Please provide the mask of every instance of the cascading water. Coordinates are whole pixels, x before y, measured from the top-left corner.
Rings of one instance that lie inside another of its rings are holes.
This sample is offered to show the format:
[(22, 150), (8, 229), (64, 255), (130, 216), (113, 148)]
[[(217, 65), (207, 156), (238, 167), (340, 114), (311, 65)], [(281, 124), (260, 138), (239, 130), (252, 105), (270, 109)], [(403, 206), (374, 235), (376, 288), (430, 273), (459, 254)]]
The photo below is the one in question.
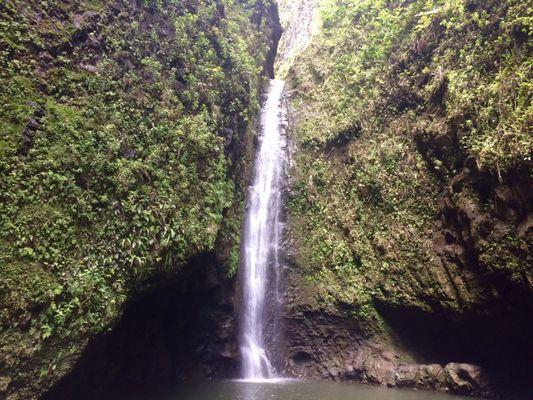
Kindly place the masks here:
[[(274, 307), (278, 297), (277, 286), (279, 240), (281, 228), (280, 220), (282, 180), (286, 161), (286, 140), (282, 123), (282, 98), (284, 81), (271, 79), (267, 99), (262, 110), (261, 119), (262, 123), (259, 148), (255, 162), (253, 184), (249, 189), (243, 236), (243, 270), (242, 275), (243, 303), (241, 343), (241, 350), (243, 361), (243, 378), (250, 380), (270, 379), (276, 376), (266, 344), (265, 335), (266, 331), (273, 332), (267, 326), (267, 314), (270, 308)], [(269, 295), (272, 289), (274, 297)]]

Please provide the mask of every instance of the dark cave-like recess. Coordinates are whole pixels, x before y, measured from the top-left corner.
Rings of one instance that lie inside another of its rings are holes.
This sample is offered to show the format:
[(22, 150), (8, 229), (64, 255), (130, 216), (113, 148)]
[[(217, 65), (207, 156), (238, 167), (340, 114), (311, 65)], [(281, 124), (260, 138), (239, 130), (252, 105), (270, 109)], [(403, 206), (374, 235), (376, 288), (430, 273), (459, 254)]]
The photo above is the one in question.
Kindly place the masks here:
[(232, 283), (224, 277), (219, 276), (212, 256), (202, 256), (187, 267), (188, 272), (186, 277), (161, 278), (150, 285), (152, 289), (133, 298), (126, 307), (118, 324), (108, 333), (95, 338), (89, 343), (73, 371), (44, 396), (44, 400), (80, 399), (85, 400), (116, 399), (127, 393), (150, 390), (177, 382), (182, 379), (214, 377), (233, 377), (239, 372), (234, 332), (233, 299)]
[(379, 305), (378, 309), (396, 336), (408, 350), (417, 357), (419, 362), (445, 364), (458, 360), (483, 366), (491, 377), (491, 381), (504, 393), (533, 393), (533, 371), (531, 367), (533, 358), (533, 322), (531, 318), (531, 304), (524, 304), (511, 307), (493, 309), (489, 312), (480, 311), (457, 315), (444, 312), (427, 312), (417, 309), (398, 309)]

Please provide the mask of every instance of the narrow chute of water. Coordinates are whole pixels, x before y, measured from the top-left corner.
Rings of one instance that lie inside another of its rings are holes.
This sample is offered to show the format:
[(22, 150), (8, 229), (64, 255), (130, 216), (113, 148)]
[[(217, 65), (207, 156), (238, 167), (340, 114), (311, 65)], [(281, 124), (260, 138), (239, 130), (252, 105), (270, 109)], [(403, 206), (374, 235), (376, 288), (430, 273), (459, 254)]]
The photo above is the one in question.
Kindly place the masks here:
[(269, 353), (266, 347), (265, 333), (273, 331), (266, 329), (268, 307), (273, 307), (267, 296), (268, 291), (272, 286), (277, 272), (280, 224), (279, 217), (280, 213), (283, 172), (286, 160), (286, 140), (282, 125), (282, 98), (284, 81), (271, 79), (267, 99), (260, 114), (262, 123), (259, 148), (255, 160), (253, 181), (248, 193), (247, 204), (247, 212), (243, 234), (243, 305), (241, 343), (241, 352), (243, 361), (242, 374), (244, 379), (253, 380), (275, 379), (276, 374), (271, 362)]

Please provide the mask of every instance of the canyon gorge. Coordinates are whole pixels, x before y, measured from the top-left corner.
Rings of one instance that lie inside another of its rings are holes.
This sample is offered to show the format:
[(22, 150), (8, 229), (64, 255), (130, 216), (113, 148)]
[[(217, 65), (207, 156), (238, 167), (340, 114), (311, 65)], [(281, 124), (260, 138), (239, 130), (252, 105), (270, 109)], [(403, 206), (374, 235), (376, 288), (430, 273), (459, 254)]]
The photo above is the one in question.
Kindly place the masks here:
[[(434, 0), (211, 0), (5, 1), (0, 6), (0, 124), (0, 399), (78, 399), (163, 398), (152, 395), (162, 388), (210, 379), (205, 395), (173, 398), (209, 399), (218, 394), (224, 399), (302, 398), (423, 399), (431, 392), (491, 399), (526, 400), (533, 392), (533, 277), (532, 104), (531, 38), (533, 11), (528, 1)], [(245, 381), (270, 381), (256, 392)], [(379, 387), (422, 390), (381, 392)]]

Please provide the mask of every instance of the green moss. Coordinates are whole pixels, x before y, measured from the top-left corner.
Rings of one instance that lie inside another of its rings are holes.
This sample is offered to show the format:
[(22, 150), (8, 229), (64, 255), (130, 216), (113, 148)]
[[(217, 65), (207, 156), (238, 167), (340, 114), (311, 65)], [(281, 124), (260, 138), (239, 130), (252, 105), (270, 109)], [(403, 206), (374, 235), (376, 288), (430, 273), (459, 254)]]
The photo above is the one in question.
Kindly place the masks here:
[[(0, 297), (3, 327), (0, 338), (1, 354), (14, 354), (16, 342), (22, 340), (25, 353), (15, 365), (1, 367), (0, 374), (12, 377), (12, 386), (30, 385), (29, 391), (42, 392), (65, 372), (88, 338), (111, 327), (125, 302), (159, 272), (178, 274), (188, 259), (202, 253), (215, 251), (218, 237), (229, 231), (227, 247), (238, 248), (241, 215), (235, 212), (242, 205), (246, 165), (231, 159), (220, 131), (232, 129), (238, 153), (251, 153), (252, 122), (258, 110), (259, 92), (265, 78), (261, 75), (271, 41), (269, 30), (259, 31), (251, 18), (266, 12), (269, 2), (208, 1), (204, 2), (140, 2), (48, 1), (8, 2), (0, 8), (0, 188), (0, 263), (2, 282)], [(28, 376), (35, 377), (39, 370), (41, 378), (29, 383)], [(16, 273), (27, 279), (22, 283), (15, 279)], [(230, 260), (235, 269), (235, 253)]]
[(521, 282), (527, 281), (527, 276), (529, 269), (532, 245), (524, 236), (520, 236), (516, 230), (511, 228), (507, 230), (504, 234), (500, 234), (499, 237), (493, 237), (481, 244), (480, 249), (480, 261), (489, 271), (507, 275), (512, 281)]
[[(396, 276), (409, 272), (423, 277), (425, 265), (431, 261), (430, 240), (421, 237), (420, 233), (430, 231), (436, 207), (435, 182), (424, 172), (424, 164), (420, 157), (414, 156), (407, 160), (403, 157), (408, 150), (416, 153), (407, 141), (397, 142), (391, 132), (372, 139), (365, 135), (349, 148), (347, 158), (351, 163), (322, 156), (315, 153), (301, 152), (296, 159), (298, 181), (290, 201), (290, 206), (295, 233), (301, 258), (299, 264), (308, 268), (317, 285), (325, 285), (326, 298), (337, 301), (368, 306), (377, 298), (405, 297), (413, 293), (418, 287), (409, 289), (399, 284)], [(412, 196), (413, 192), (419, 193), (417, 197)]]
[[(53, 291), (55, 287), (55, 280), (54, 275), (42, 268), (37, 267), (31, 268), (31, 261), (11, 263), (4, 263), (2, 271), (2, 281), (0, 285), (3, 300), (2, 305), (2, 324), (5, 328), (10, 322), (10, 314), (19, 316), (34, 308), (46, 303), (53, 295)], [(20, 322), (16, 320), (15, 327)], [(17, 290), (12, 290), (17, 286)]]
[[(369, 320), (375, 303), (430, 310), (437, 308), (458, 311), (479, 300), (480, 284), (462, 271), (468, 263), (461, 255), (442, 260), (433, 248), (440, 208), (439, 199), (449, 195), (450, 180), (469, 160), (482, 172), (504, 181), (530, 170), (533, 145), (531, 138), (531, 63), (530, 59), (531, 11), (520, 1), (409, 1), (324, 0), (320, 3), (321, 28), (310, 44), (292, 63), (287, 79), (295, 90), (292, 100), (296, 125), (295, 140), (298, 148), (292, 173), (294, 186), (290, 201), (290, 225), (298, 252), (297, 263), (317, 288), (317, 294), (330, 304), (348, 304), (361, 311), (357, 318)], [(517, 282), (526, 282), (527, 240), (495, 233), (486, 238), (487, 243), (475, 248), (479, 253), (478, 268), (490, 274), (497, 271)], [(479, 195), (468, 200), (484, 209)]]
[[(323, 117), (303, 122), (304, 130), (307, 124), (317, 128), (306, 130), (305, 140), (326, 141), (338, 132), (349, 131), (356, 125), (366, 127), (379, 122), (380, 116), (364, 112), (383, 105), (382, 114), (393, 112), (397, 101), (404, 97), (406, 101), (424, 98), (429, 102), (442, 81), (447, 80), (446, 113), (449, 118), (461, 115), (468, 116), (459, 127), (464, 149), (478, 159), (479, 164), (489, 169), (502, 171), (529, 163), (532, 147), (528, 128), (531, 118), (531, 64), (527, 54), (527, 44), (521, 43), (531, 30), (531, 13), (523, 3), (515, 1), (481, 4), (474, 1), (467, 10), (463, 2), (447, 1), (417, 1), (404, 5), (387, 6), (388, 2), (363, 1), (356, 0), (347, 2), (323, 1), (321, 7), (323, 28), (321, 34), (300, 59), (300, 67), (297, 79), (320, 83), (320, 91), (311, 90), (307, 95), (316, 112)], [(395, 92), (399, 98), (387, 105), (385, 100)], [(464, 38), (459, 44), (456, 37)]]

